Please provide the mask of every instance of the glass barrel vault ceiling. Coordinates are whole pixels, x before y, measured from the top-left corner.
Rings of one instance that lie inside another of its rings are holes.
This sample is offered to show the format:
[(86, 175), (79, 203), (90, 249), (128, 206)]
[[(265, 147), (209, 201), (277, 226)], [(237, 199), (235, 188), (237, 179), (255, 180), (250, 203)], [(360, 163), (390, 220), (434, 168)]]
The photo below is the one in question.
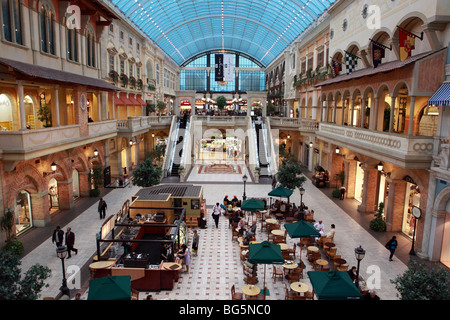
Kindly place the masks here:
[(266, 66), (275, 58), (336, 0), (271, 0), (267, 1), (255, 0), (110, 0), (164, 51), (180, 65), (191, 58), (206, 51), (217, 50), (225, 50), (245, 53), (259, 61), (262, 65)]

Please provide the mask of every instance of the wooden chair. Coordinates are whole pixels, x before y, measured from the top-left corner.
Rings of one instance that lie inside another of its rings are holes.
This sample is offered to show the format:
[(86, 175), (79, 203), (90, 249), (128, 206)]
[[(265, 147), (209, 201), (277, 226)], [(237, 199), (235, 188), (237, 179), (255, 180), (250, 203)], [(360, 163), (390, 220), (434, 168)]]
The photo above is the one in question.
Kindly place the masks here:
[(291, 290), (289, 289), (285, 286), (285, 300), (294, 300), (294, 296), (297, 296), (297, 294)]
[(340, 271), (348, 271), (348, 269), (349, 265), (347, 264), (343, 264), (345, 265), (341, 265), (337, 267), (337, 270)]
[(267, 287), (265, 287), (262, 294), (261, 293), (256, 296), (256, 300), (265, 300), (266, 298), (267, 291)]
[(333, 260), (336, 254), (337, 248), (331, 248), (326, 252), (326, 256), (331, 260)]
[(322, 247), (323, 247), (323, 246), (325, 242), (326, 236), (321, 236), (316, 242), (317, 246)]
[(131, 288), (131, 294), (132, 292), (131, 299), (132, 300), (139, 300), (139, 291), (138, 291), (135, 289)]
[(329, 266), (325, 266), (321, 268), (320, 271), (330, 271), (330, 267)]
[(231, 296), (232, 300), (242, 300), (243, 298), (243, 293), (237, 292), (235, 290), (235, 285), (233, 284), (231, 288)]
[(314, 300), (314, 293), (312, 291), (308, 291), (304, 294), (306, 298), (306, 299), (310, 300)]
[(291, 257), (288, 251), (287, 253), (287, 250), (283, 250), (282, 253), (282, 255), (285, 260), (291, 260)]
[(293, 299), (294, 300), (306, 300), (306, 296), (295, 295)]
[(321, 258), (321, 253), (319, 252), (312, 252), (308, 257), (308, 261), (311, 261), (309, 262), (314, 263), (315, 261), (316, 260)]
[(287, 274), (287, 278), (289, 281), (289, 283), (291, 283), (300, 281), (301, 275), (300, 271), (296, 272), (295, 271), (295, 270), (291, 272), (292, 273)]
[(255, 285), (258, 281), (257, 281), (256, 277), (255, 277), (248, 275), (246, 277), (246, 284), (251, 284)]
[(284, 276), (283, 270), (280, 269), (275, 267), (276, 266), (273, 266), (273, 270), (272, 277), (274, 279), (274, 283), (276, 281), (277, 277), (281, 279), (282, 281)]
[(295, 260), (296, 254), (296, 246), (295, 242), (292, 249), (290, 248), (286, 250), (290, 256), (291, 254)]

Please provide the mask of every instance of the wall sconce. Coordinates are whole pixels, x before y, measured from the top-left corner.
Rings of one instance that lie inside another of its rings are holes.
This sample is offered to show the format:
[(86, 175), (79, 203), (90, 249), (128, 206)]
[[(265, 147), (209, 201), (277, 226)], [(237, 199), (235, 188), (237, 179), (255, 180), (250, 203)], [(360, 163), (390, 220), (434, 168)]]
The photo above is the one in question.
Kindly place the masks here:
[(335, 152), (337, 154), (341, 153), (340, 152), (340, 151), (339, 147), (336, 147)]
[(95, 149), (93, 155), (94, 153), (94, 157), (97, 157), (98, 155), (98, 151), (99, 150)]
[(287, 138), (288, 139), (290, 139), (290, 135), (288, 133)]
[(377, 170), (381, 172), (382, 172), (384, 167), (381, 161), (377, 166)]
[(152, 135), (153, 139), (155, 136), (155, 134), (153, 132)]
[(313, 147), (313, 143), (312, 140), (309, 144), (309, 147), (312, 148)]
[(131, 138), (129, 141), (129, 145), (132, 146), (133, 144), (133, 142)]
[(53, 171), (49, 172), (43, 172), (43, 176), (45, 177), (49, 175), (54, 174), (56, 172), (57, 166), (53, 161), (51, 165), (51, 170)]

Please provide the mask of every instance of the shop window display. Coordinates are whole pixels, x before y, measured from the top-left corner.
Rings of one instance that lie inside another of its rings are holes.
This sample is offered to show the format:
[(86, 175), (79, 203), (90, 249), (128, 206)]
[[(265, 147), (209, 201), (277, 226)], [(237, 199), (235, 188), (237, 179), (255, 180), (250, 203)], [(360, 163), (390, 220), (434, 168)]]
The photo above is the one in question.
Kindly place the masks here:
[(405, 205), (403, 219), (402, 228), (402, 232), (411, 238), (413, 237), (414, 228), (415, 220), (412, 214), (412, 207), (415, 206), (420, 207), (420, 189), (415, 183), (407, 182), (407, 185), (405, 197)]
[(19, 234), (32, 227), (32, 223), (31, 204), (30, 194), (26, 191), (20, 191), (16, 197), (15, 208), (14, 212), (15, 214), (15, 218), (16, 234)]

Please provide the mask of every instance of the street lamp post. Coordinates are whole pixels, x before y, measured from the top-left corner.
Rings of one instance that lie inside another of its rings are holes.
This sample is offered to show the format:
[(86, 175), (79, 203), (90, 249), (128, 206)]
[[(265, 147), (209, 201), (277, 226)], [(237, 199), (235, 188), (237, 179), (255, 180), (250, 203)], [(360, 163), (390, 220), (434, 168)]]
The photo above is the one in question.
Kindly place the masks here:
[(246, 183), (248, 178), (244, 173), (244, 176), (242, 178), (244, 185), (243, 200), (245, 201), (247, 197), (246, 196)]
[(365, 255), (365, 251), (360, 245), (359, 247), (355, 249), (355, 256), (357, 260), (357, 274), (355, 283), (357, 288), (359, 289), (359, 279), (360, 265), (361, 259), (362, 261)]
[(415, 236), (416, 232), (417, 220), (420, 219), (421, 215), (421, 210), (419, 207), (415, 206), (413, 206), (412, 209), (412, 215), (413, 215), (415, 219), (414, 224), (414, 228), (412, 241), (412, 245), (409, 255), (415, 255), (415, 249), (414, 251), (415, 241)]
[(299, 208), (300, 208), (299, 217), (300, 219), (300, 216), (303, 221), (304, 218), (304, 209), (303, 204), (302, 206), (303, 201), (302, 199), (305, 192), (305, 189), (303, 187), (299, 187), (300, 195), (301, 196)]
[(67, 282), (65, 274), (65, 268), (64, 259), (66, 258), (67, 254), (67, 247), (65, 246), (60, 246), (56, 249), (57, 257), (61, 259), (62, 265), (63, 278), (62, 282), (62, 286), (60, 288), (60, 292), (61, 290), (62, 294), (66, 294), (69, 295), (69, 290), (67, 286)]

